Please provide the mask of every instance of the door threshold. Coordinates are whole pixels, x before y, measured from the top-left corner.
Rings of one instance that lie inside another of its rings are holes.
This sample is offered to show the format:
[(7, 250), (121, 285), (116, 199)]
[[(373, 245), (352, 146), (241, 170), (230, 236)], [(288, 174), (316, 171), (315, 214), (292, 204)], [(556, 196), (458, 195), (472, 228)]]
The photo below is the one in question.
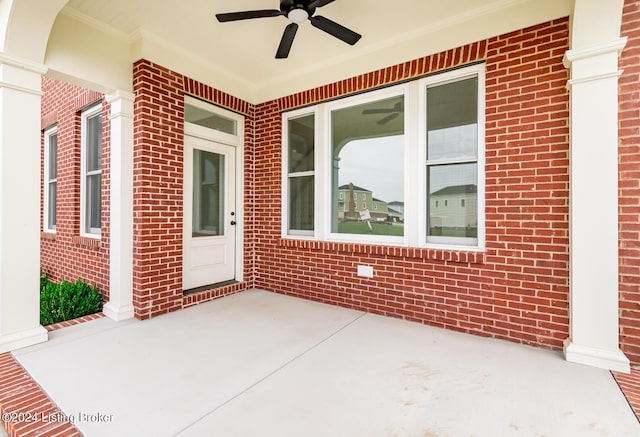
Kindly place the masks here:
[(183, 290), (183, 296), (194, 294), (207, 291), (218, 288), (224, 287), (230, 285), (239, 283), (235, 279), (231, 280), (215, 283), (207, 285), (186, 290)]

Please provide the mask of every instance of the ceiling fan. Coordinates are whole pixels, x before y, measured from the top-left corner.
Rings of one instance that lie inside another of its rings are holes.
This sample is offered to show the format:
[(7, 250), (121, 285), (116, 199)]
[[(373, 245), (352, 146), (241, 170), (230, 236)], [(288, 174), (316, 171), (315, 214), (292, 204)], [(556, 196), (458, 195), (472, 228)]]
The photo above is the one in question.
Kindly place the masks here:
[(390, 114), (376, 122), (381, 125), (388, 123), (403, 113), (404, 109), (403, 100), (394, 104), (393, 108), (386, 108), (366, 109), (361, 112), (365, 115), (372, 114)]
[(322, 16), (314, 16), (316, 9), (331, 3), (336, 0), (280, 0), (280, 10), (272, 9), (247, 11), (228, 13), (220, 13), (215, 15), (219, 22), (226, 22), (258, 18), (284, 16), (292, 22), (285, 29), (276, 54), (277, 59), (287, 58), (291, 49), (294, 38), (298, 29), (298, 25), (308, 19), (313, 26), (343, 41), (348, 44), (353, 45), (361, 38), (361, 35), (329, 19)]

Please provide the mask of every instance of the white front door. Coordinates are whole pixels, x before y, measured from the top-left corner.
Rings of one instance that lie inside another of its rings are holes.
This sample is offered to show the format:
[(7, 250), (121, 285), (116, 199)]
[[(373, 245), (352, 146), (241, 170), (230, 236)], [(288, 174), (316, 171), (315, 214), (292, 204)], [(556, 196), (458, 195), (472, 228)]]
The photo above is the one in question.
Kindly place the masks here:
[(183, 258), (183, 289), (186, 290), (227, 281), (235, 280), (236, 244), (236, 181), (235, 172), (236, 148), (198, 137), (185, 136), (184, 177), (184, 235)]

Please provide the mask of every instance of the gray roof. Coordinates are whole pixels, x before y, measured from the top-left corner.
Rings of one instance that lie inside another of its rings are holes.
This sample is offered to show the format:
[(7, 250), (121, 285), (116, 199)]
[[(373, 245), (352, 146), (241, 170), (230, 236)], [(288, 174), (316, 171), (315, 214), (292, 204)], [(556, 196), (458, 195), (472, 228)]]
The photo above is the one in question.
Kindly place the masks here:
[[(353, 187), (354, 191), (358, 191), (371, 192), (371, 190), (354, 185)], [(338, 186), (339, 190), (349, 190), (350, 188), (349, 184), (344, 184), (346, 185)]]
[(477, 193), (477, 186), (473, 184), (466, 185), (462, 185), (452, 186), (445, 187), (431, 194), (440, 196), (445, 195), (470, 194)]

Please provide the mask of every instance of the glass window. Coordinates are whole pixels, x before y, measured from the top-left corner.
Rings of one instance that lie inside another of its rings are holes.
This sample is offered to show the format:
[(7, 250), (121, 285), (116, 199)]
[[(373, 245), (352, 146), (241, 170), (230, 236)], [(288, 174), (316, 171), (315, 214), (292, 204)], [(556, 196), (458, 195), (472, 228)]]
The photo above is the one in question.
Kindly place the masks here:
[(312, 113), (297, 118), (289, 119), (287, 123), (288, 190), (288, 230), (290, 234), (305, 234), (314, 230), (314, 224), (315, 156), (315, 117)]
[(102, 153), (102, 105), (98, 104), (82, 112), (82, 169), (81, 190), (82, 194), (81, 199), (81, 232), (87, 234), (96, 235), (100, 236), (101, 222), (101, 175)]
[(203, 108), (187, 103), (185, 103), (185, 121), (191, 123), (207, 128), (212, 129), (232, 135), (237, 135), (237, 121), (211, 112)]
[[(338, 199), (338, 193), (347, 192), (347, 198), (352, 199), (342, 209), (337, 201), (333, 203), (331, 232), (341, 234), (358, 234), (400, 237), (404, 235), (403, 225), (387, 226), (388, 212), (370, 212), (365, 199), (374, 197), (383, 201), (404, 201), (404, 94), (392, 97), (368, 102), (334, 110), (331, 114), (331, 127), (333, 172), (332, 176), (333, 198)], [(360, 198), (360, 209), (356, 202)]]
[[(476, 244), (478, 232), (477, 190), (478, 172), (477, 160), (478, 154), (478, 77), (474, 77), (427, 87), (427, 121), (427, 192), (428, 202), (433, 208), (428, 207), (427, 222), (427, 241), (442, 242), (452, 242), (455, 240), (444, 240), (437, 237), (445, 237), (457, 239), (459, 244)], [(445, 208), (435, 211), (441, 200)], [(462, 209), (465, 205), (463, 198), (469, 200), (469, 207)], [(449, 199), (454, 200), (449, 208)]]
[(224, 156), (216, 153), (194, 149), (193, 202), (193, 211), (192, 216), (193, 220), (192, 233), (193, 237), (224, 235), (224, 221), (223, 217), (224, 207), (224, 195), (225, 191), (224, 182)]
[(45, 160), (44, 167), (45, 174), (44, 175), (44, 229), (48, 231), (56, 231), (57, 201), (57, 128), (53, 127), (45, 131), (44, 135), (45, 141), (45, 145), (44, 156)]
[[(306, 235), (325, 240), (362, 242), (414, 246), (473, 246), (484, 249), (484, 65), (479, 64), (434, 75), (415, 81), (320, 104), (312, 109), (300, 110), (283, 115), (283, 183), (287, 185), (283, 193), (283, 235)], [(405, 199), (412, 200), (405, 209)]]

